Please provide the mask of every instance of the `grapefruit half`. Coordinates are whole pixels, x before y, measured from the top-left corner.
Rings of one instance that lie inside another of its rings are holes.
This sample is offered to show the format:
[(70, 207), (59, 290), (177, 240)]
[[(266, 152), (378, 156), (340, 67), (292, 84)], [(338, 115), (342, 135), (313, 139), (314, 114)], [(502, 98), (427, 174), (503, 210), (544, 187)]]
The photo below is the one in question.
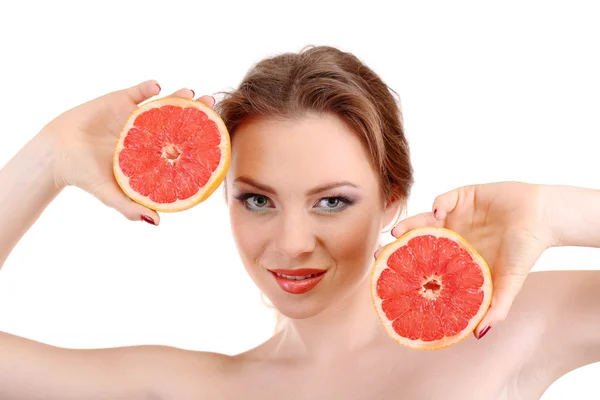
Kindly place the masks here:
[(173, 212), (188, 209), (207, 199), (223, 181), (230, 164), (230, 141), (229, 134), (222, 120), (211, 108), (196, 100), (172, 97), (168, 97), (144, 103), (131, 114), (122, 130), (114, 152), (113, 169), (116, 180), (125, 194), (136, 202), (156, 211)]
[(472, 333), (489, 308), (492, 295), (492, 281), (490, 271), (486, 262), (469, 243), (457, 233), (444, 228), (426, 227), (411, 230), (384, 248), (375, 262), (371, 282), (371, 295), (375, 309), (389, 336), (398, 343), (413, 349), (439, 349), (458, 343)]

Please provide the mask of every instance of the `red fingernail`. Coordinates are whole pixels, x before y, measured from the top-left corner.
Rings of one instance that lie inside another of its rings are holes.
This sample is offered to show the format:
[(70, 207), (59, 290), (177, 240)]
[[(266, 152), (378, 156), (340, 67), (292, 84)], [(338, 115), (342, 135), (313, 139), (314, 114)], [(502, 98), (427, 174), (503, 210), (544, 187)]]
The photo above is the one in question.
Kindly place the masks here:
[(433, 214), (435, 217), (437, 213), (437, 209), (434, 209)]
[(192, 91), (193, 96), (191, 97), (195, 97), (195, 93), (194, 90), (190, 89), (191, 93)]
[(486, 333), (491, 329), (491, 326), (487, 326), (482, 330), (477, 338), (478, 339), (479, 339), (483, 338)]
[(150, 224), (155, 225), (156, 225), (153, 219), (145, 215), (143, 215), (141, 216), (141, 220), (142, 220)]
[(163, 89), (161, 87), (157, 82), (156, 84), (157, 88), (158, 86), (159, 92)]

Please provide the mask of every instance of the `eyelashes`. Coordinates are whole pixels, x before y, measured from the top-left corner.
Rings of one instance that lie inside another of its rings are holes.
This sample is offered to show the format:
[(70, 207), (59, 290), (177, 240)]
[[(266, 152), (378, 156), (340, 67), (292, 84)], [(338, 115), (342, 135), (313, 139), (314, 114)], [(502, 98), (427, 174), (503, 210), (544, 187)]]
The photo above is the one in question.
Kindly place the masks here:
[[(262, 213), (267, 212), (269, 208), (266, 208), (266, 204), (271, 203), (272, 205), (272, 201), (266, 196), (258, 194), (252, 193), (241, 193), (233, 197), (241, 203), (247, 209), (251, 211), (256, 212)], [(261, 206), (256, 204), (256, 200), (260, 200), (260, 203), (266, 203)]]
[[(247, 192), (234, 195), (234, 199), (238, 200), (248, 211), (259, 213), (264, 213), (275, 208), (273, 201), (264, 195)], [(323, 197), (316, 202), (313, 207), (317, 209), (319, 212), (330, 213), (339, 212), (356, 203), (356, 200), (342, 194), (338, 195)]]
[(325, 197), (319, 200), (317, 203), (318, 204), (324, 203), (322, 207), (319, 208), (325, 212), (338, 212), (350, 206), (355, 204), (356, 202), (355, 200), (343, 195), (338, 195), (334, 196)]

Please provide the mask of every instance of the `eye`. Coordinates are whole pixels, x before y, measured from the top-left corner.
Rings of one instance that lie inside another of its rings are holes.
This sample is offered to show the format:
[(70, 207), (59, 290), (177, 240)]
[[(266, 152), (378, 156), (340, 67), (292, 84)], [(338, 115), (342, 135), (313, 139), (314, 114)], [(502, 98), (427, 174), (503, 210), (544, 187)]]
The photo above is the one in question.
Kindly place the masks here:
[(255, 195), (246, 200), (250, 205), (259, 208), (263, 208), (267, 206), (269, 201), (270, 200), (266, 197), (261, 195)]
[(250, 193), (246, 193), (235, 197), (237, 200), (241, 202), (244, 207), (249, 210), (255, 212), (266, 212), (270, 208), (274, 208), (272, 202), (268, 197), (263, 195)]
[(342, 196), (335, 196), (333, 197), (327, 197), (320, 199), (317, 203), (317, 208), (318, 208), (325, 212), (337, 212), (341, 211), (346, 208), (350, 205), (354, 204), (354, 201), (346, 197)]
[(329, 208), (334, 208), (338, 207), (341, 202), (342, 201), (338, 198), (332, 197), (324, 199), (324, 206), (328, 207)]

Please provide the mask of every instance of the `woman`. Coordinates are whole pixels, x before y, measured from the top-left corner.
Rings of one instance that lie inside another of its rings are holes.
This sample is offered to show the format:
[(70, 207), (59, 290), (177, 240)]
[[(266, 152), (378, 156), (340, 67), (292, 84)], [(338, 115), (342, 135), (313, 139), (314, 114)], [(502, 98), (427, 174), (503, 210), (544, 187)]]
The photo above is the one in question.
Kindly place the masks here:
[[(474, 334), (481, 339), (493, 325), (495, 330), (482, 341), (470, 340), (438, 352), (418, 352), (401, 347), (388, 338), (372, 307), (368, 289), (369, 271), (380, 234), (402, 211), (412, 184), (412, 170), (398, 106), (383, 81), (355, 57), (326, 46), (264, 60), (252, 69), (238, 88), (217, 106), (232, 136), (232, 159), (225, 186), (234, 238), (245, 267), (252, 279), (287, 320), (282, 330), (261, 346), (234, 357), (158, 346), (145, 346), (92, 350), (61, 349), (7, 334), (0, 335), (0, 398), (37, 399), (397, 399), (537, 399), (555, 379), (568, 371), (600, 359), (599, 272), (534, 273), (524, 280), (538, 256), (548, 247), (559, 245), (593, 246), (600, 242), (600, 213), (593, 208), (598, 193), (578, 188), (501, 183), (460, 188), (437, 198), (431, 212), (404, 220), (393, 229), (395, 236), (420, 225), (445, 226), (462, 234), (480, 251), (494, 269), (495, 296), (490, 310)], [(42, 129), (0, 172), (0, 258), (3, 263), (10, 251), (55, 196), (67, 185), (78, 186), (132, 219), (159, 225), (159, 214), (127, 199), (114, 182), (111, 166), (114, 143), (129, 113), (141, 102), (159, 94), (160, 88), (154, 81), (100, 97), (64, 113)], [(191, 98), (194, 92), (184, 88), (172, 95)], [(199, 99), (212, 107), (215, 101), (206, 96)]]

